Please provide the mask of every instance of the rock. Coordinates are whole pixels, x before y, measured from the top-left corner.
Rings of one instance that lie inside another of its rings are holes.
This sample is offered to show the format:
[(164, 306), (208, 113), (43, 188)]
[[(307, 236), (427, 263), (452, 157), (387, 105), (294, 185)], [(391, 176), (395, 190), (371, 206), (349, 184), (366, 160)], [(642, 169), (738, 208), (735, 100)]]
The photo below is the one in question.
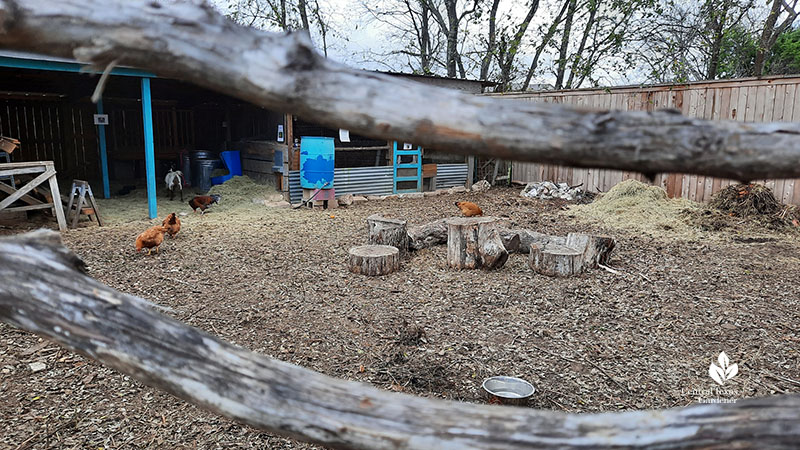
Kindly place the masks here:
[(489, 190), (491, 188), (491, 184), (486, 180), (481, 180), (472, 185), (471, 190), (477, 192), (485, 192)]
[(334, 198), (329, 200), (328, 201), (327, 208), (330, 209), (337, 209), (339, 205), (338, 200)]
[(424, 192), (423, 195), (425, 197), (431, 197), (435, 196), (440, 195), (440, 191), (426, 191), (428, 192)]
[(448, 189), (448, 193), (462, 193), (467, 191), (466, 187), (462, 186), (456, 186)]
[(46, 364), (39, 362), (29, 363), (29, 367), (32, 372), (35, 373), (45, 370), (47, 368)]
[(532, 182), (527, 184), (520, 195), (527, 198), (548, 199), (560, 198), (566, 200), (579, 200), (584, 196), (585, 192), (577, 187), (572, 188), (566, 183), (554, 183), (547, 180), (542, 182)]
[(366, 198), (366, 200), (373, 201), (385, 200), (385, 196), (367, 195)]
[(338, 196), (337, 200), (340, 206), (349, 206), (353, 204), (354, 202), (354, 196), (351, 194), (344, 194), (346, 195)]
[(183, 217), (188, 216), (188, 213), (184, 212), (180, 212), (179, 215), (179, 216)]
[(265, 199), (270, 202), (279, 202), (284, 200), (283, 194), (279, 193), (274, 193), (276, 194), (271, 194)]
[(366, 197), (362, 196), (354, 196), (352, 199), (354, 204), (367, 202), (368, 199)]
[(288, 208), (292, 205), (291, 204), (287, 202), (280, 200), (282, 201), (266, 201), (265, 200), (264, 205), (270, 208)]
[(424, 193), (420, 192), (413, 192), (415, 193), (410, 193), (400, 194), (399, 197), (402, 198), (422, 198), (424, 197)]

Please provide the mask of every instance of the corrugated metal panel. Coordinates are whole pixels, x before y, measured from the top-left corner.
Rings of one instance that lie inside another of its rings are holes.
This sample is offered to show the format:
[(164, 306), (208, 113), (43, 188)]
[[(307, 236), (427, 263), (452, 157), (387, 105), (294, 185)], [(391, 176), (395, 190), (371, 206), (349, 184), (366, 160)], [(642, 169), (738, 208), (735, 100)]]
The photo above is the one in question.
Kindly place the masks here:
[[(364, 195), (390, 195), (393, 191), (393, 170), (392, 166), (383, 166), (379, 167), (349, 168), (339, 168), (334, 170), (334, 184), (337, 196), (345, 194)], [(292, 203), (297, 203), (301, 201), (302, 197), (302, 190), (300, 187), (300, 178), (299, 171), (290, 171), (289, 178), (290, 196)]]
[(468, 168), (468, 164), (437, 164), (437, 172), (436, 187), (439, 189), (465, 185), (467, 177)]
[[(382, 166), (380, 167), (348, 168), (339, 168), (334, 171), (334, 183), (337, 196), (345, 194), (364, 195), (389, 195), (393, 193), (393, 166)], [(446, 188), (465, 185), (468, 167), (466, 164), (438, 164), (437, 169), (437, 189)], [(292, 203), (299, 203), (302, 198), (302, 190), (300, 186), (300, 180), (299, 171), (289, 171), (290, 198)]]

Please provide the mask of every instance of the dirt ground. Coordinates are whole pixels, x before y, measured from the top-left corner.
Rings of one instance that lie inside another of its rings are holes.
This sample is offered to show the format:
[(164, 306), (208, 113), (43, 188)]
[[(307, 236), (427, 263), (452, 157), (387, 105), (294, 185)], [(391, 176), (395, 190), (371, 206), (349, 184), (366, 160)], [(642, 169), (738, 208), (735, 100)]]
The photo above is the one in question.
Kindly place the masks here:
[[(521, 199), (518, 187), (419, 199), (385, 200), (330, 211), (273, 209), (245, 202), (215, 206), (204, 216), (188, 214), (176, 239), (166, 241), (157, 256), (134, 253), (134, 239), (151, 221), (129, 219), (144, 216), (144, 204), (130, 200), (128, 217), (109, 218), (109, 227), (86, 226), (63, 234), (65, 243), (88, 263), (91, 276), (115, 288), (171, 308), (176, 318), (248, 349), (334, 376), (370, 383), (382, 388), (425, 396), (483, 403), (480, 384), (488, 375), (520, 376), (537, 386), (530, 407), (562, 411), (585, 412), (676, 407), (694, 403), (715, 385), (708, 368), (722, 350), (739, 366), (739, 374), (725, 384), (726, 395), (735, 398), (800, 392), (800, 240), (796, 231), (763, 231), (740, 221), (716, 231), (700, 231), (691, 235), (641, 233), (577, 220), (562, 202)], [(312, 446), (257, 431), (215, 416), (18, 329), (0, 323), (0, 448), (308, 448)], [(345, 269), (347, 248), (366, 242), (366, 216), (379, 212), (417, 224), (457, 214), (453, 201), (474, 200), (489, 215), (508, 216), (516, 226), (557, 235), (575, 231), (610, 234), (619, 240), (611, 264), (618, 274), (596, 269), (575, 278), (555, 279), (535, 274), (526, 265), (526, 255), (512, 255), (504, 268), (495, 272), (450, 270), (445, 266), (446, 247), (420, 251), (404, 262), (400, 272), (377, 278), (354, 276)], [(190, 212), (188, 205), (161, 199), (159, 213)], [(41, 361), (47, 368), (34, 373), (28, 364)], [(102, 202), (109, 214), (121, 205)], [(0, 228), (2, 235), (23, 230)]]

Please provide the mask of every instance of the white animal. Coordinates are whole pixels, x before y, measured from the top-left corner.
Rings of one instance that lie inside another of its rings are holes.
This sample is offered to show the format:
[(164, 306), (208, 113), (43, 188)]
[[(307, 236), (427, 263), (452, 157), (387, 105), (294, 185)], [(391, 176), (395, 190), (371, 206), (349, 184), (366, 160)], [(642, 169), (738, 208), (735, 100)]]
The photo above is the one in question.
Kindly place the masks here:
[(182, 190), (183, 178), (183, 173), (180, 171), (175, 171), (171, 168), (167, 174), (165, 178), (165, 182), (170, 193), (170, 200), (173, 200), (174, 196), (174, 193), (176, 189), (180, 191), (180, 200), (183, 201), (183, 194)]

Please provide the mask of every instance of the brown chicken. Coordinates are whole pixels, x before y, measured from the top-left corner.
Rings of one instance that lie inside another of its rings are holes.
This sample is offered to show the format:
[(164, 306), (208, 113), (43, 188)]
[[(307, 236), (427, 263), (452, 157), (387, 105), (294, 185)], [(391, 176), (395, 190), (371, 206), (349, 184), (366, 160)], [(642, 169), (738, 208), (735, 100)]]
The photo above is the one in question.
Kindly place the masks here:
[(213, 194), (209, 196), (195, 196), (191, 201), (190, 199), (189, 204), (192, 208), (195, 213), (199, 207), (202, 214), (211, 204), (219, 204), (221, 196), (217, 194)]
[(163, 220), (162, 225), (166, 230), (172, 239), (179, 232), (181, 227), (181, 222), (177, 216), (174, 212), (170, 214)]
[(468, 217), (477, 216), (482, 216), (483, 213), (480, 207), (474, 203), (470, 202), (455, 202), (455, 206), (459, 208), (464, 216)]
[(167, 231), (166, 227), (159, 225), (150, 228), (141, 233), (137, 238), (135, 243), (136, 251), (139, 252), (144, 248), (148, 248), (148, 255), (150, 255), (154, 247), (157, 253), (159, 247), (163, 241), (165, 232)]

